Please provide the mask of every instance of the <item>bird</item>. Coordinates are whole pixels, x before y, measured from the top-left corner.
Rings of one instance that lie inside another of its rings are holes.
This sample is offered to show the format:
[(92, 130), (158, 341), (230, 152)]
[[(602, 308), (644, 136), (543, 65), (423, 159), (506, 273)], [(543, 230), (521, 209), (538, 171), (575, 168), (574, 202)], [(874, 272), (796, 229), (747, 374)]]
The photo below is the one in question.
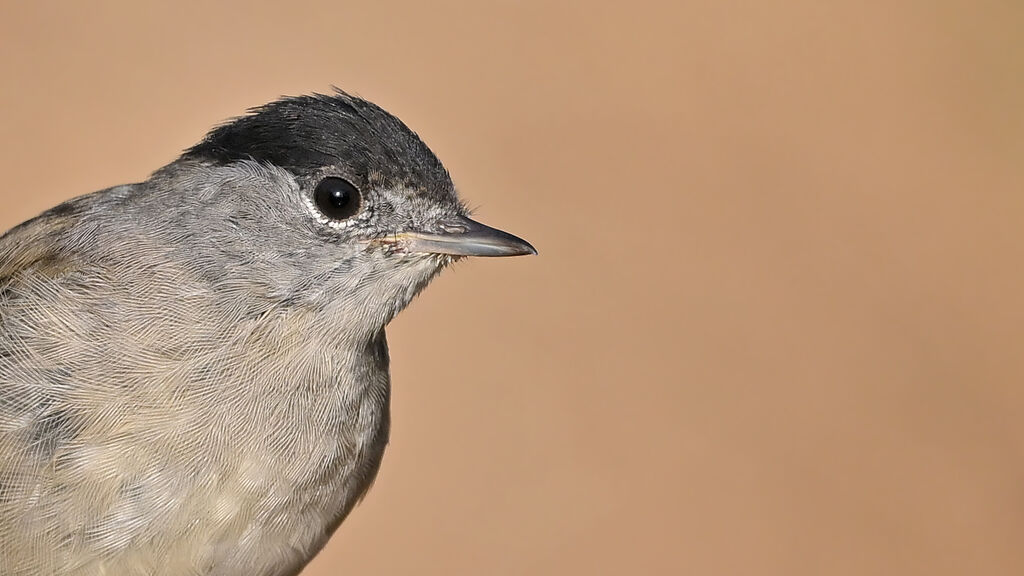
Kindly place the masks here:
[(465, 258), (537, 254), (528, 241), (472, 220), (445, 167), (417, 134), (392, 114), (361, 97), (339, 90), (282, 97), (221, 124), (143, 182), (117, 186), (68, 200), (7, 231), (0, 239), (0, 573), (9, 576), (89, 575), (150, 576), (279, 576), (296, 574), (311, 560), (372, 485), (389, 439), (391, 386), (385, 326), (444, 269)]

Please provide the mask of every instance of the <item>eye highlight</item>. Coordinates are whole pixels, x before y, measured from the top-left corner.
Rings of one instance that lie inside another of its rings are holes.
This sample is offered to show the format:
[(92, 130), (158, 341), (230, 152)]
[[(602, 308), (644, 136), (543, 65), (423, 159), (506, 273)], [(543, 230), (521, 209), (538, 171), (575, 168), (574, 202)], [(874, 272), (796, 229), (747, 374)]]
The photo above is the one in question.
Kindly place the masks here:
[(339, 177), (326, 177), (316, 185), (313, 195), (313, 203), (320, 212), (329, 219), (339, 221), (350, 218), (358, 212), (361, 204), (361, 196), (359, 190), (349, 182)]

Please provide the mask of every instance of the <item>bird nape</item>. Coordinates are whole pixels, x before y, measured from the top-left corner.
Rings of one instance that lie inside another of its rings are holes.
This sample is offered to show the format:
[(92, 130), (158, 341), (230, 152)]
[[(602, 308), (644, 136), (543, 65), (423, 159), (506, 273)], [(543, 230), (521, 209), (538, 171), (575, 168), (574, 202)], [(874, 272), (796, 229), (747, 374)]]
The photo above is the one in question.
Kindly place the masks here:
[(0, 573), (10, 576), (67, 575), (164, 575), (277, 576), (297, 573), (319, 550), (373, 481), (388, 437), (390, 387), (385, 325), (450, 262), (469, 256), (511, 256), (537, 253), (527, 241), (471, 220), (443, 165), (419, 138), (398, 119), (370, 102), (341, 93), (282, 98), (212, 130), (202, 141), (143, 182), (114, 187), (70, 200), (0, 236)]

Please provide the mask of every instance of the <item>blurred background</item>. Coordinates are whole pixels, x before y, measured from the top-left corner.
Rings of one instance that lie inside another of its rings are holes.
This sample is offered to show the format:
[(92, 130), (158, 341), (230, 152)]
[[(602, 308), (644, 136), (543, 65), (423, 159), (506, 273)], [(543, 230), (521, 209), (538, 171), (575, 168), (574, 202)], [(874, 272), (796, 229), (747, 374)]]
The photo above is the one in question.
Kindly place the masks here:
[(303, 576), (471, 574), (1024, 574), (1024, 3), (1010, 1), (518, 2), (127, 2), (3, 3), (0, 9), (0, 228), (5, 229), (65, 199), (115, 184), (144, 179), (219, 122), (282, 95), (329, 90), (332, 83), (374, 101), (404, 119), (438, 153), (480, 219), (532, 240), (540, 257), (468, 262), (445, 274), (391, 325), (394, 433), (378, 482)]

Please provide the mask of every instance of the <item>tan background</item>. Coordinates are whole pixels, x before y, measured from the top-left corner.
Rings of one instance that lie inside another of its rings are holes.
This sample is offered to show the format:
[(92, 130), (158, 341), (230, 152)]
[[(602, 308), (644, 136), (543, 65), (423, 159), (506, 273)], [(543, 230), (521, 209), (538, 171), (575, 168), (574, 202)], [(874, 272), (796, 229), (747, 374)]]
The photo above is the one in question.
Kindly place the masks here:
[(144, 178), (220, 121), (277, 96), (341, 86), (380, 103), (418, 130), (444, 161), (481, 219), (525, 236), (539, 248), (541, 257), (471, 262), (442, 277), (389, 328), (393, 362), (395, 432), (377, 486), (305, 574), (780, 574), (1024, 574), (1024, 88), (1024, 4), (1017, 2), (805, 2), (472, 2), (172, 4), (146, 8), (133, 1), (59, 5), (4, 2), (0, 16), (0, 172), (3, 176), (0, 228), (12, 225), (61, 200), (105, 186)]

